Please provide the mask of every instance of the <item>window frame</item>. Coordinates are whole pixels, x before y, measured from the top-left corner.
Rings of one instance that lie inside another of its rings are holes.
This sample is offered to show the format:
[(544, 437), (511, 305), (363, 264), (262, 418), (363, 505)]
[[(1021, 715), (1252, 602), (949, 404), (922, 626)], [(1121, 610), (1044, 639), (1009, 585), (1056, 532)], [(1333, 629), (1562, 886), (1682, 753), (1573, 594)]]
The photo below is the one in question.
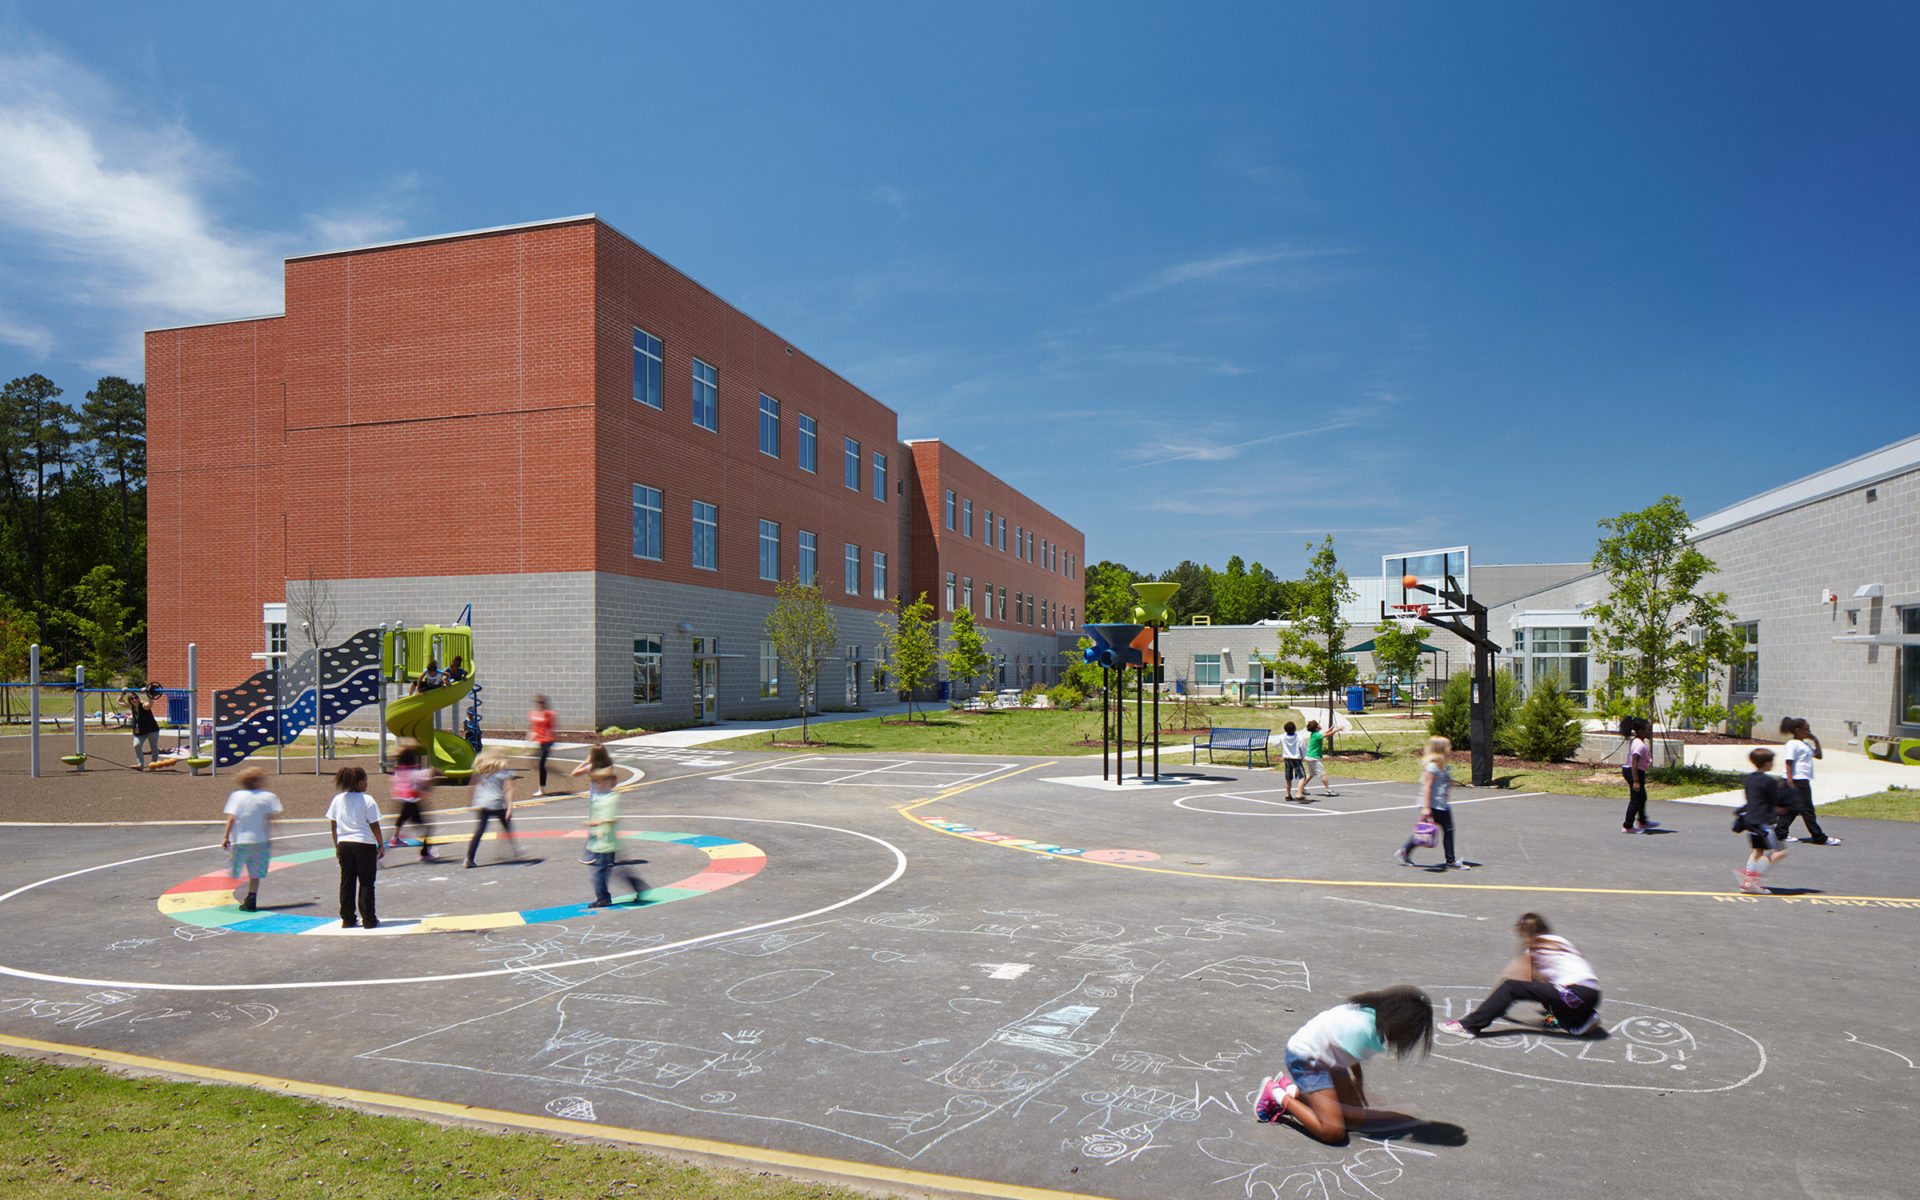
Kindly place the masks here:
[[(691, 500), (691, 517), (690, 562), (694, 569), (718, 571), (718, 505), (698, 500)], [(701, 556), (704, 548), (708, 561), (702, 563)]]
[(780, 559), (781, 523), (762, 518), (758, 523), (758, 577), (763, 581), (778, 582), (780, 578)]
[(858, 493), (862, 491), (862, 445), (859, 440), (851, 437), (843, 437), (843, 483), (846, 489)]
[(871, 551), (872, 591), (872, 599), (888, 600), (887, 553), (876, 549)]
[[(664, 634), (633, 639), (634, 697), (632, 702), (635, 707), (649, 707), (664, 703)], [(643, 665), (651, 671), (650, 688), (652, 699), (644, 699), (641, 684)], [(646, 646), (650, 646), (651, 650), (642, 650)], [(653, 661), (649, 663), (642, 662), (649, 659)]]
[[(691, 360), (691, 402), (690, 411), (691, 421), (694, 426), (717, 434), (717, 389), (718, 373), (716, 367), (695, 356)], [(701, 374), (703, 367), (711, 378), (703, 378)], [(703, 413), (707, 416), (706, 422), (701, 419)]]
[(805, 413), (796, 413), (796, 464), (804, 471), (817, 474), (817, 451), (818, 431), (816, 419)]
[(811, 531), (799, 530), (796, 536), (796, 560), (795, 579), (804, 586), (816, 586), (818, 569), (817, 558), (817, 535)]
[[(664, 553), (664, 490), (635, 482), (632, 486), (632, 557), (645, 561), (662, 562)], [(638, 546), (642, 513), (651, 513), (652, 553), (643, 553)], [(651, 505), (642, 504), (642, 493), (651, 493)]]
[(951, 489), (945, 489), (944, 496), (944, 526), (946, 530), (953, 532), (956, 528), (957, 500), (955, 491)]
[(962, 498), (962, 536), (971, 539), (974, 535), (974, 501), (970, 498)]
[(846, 595), (857, 597), (861, 595), (861, 577), (863, 561), (861, 547), (852, 543), (844, 543), (843, 564), (843, 588)]
[(883, 503), (887, 503), (888, 463), (887, 455), (878, 451), (873, 451), (870, 471), (872, 482), (872, 495), (875, 500)]
[(758, 435), (760, 454), (777, 459), (780, 457), (780, 401), (767, 393), (759, 392), (759, 431)]
[[(636, 325), (631, 327), (633, 332), (631, 347), (633, 358), (633, 400), (658, 411), (664, 411), (664, 341), (643, 328)], [(641, 361), (643, 357), (651, 363), (647, 370), (647, 381), (653, 398), (641, 395)], [(651, 347), (642, 346), (642, 338), (651, 343)]]

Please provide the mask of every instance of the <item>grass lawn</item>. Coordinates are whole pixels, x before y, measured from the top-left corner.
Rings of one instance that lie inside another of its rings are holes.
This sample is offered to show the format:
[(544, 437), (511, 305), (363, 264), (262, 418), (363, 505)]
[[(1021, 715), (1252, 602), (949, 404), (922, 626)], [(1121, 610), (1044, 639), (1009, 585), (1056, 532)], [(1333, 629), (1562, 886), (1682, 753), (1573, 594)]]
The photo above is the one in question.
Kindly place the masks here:
[[(710, 744), (714, 748), (744, 750), (788, 749), (814, 753), (939, 753), (1035, 756), (1097, 755), (1101, 736), (1101, 713), (1045, 709), (956, 712), (937, 707), (927, 710), (927, 721), (908, 724), (900, 716), (813, 724), (809, 731), (814, 743), (805, 747), (770, 745), (770, 741), (799, 742), (798, 723), (772, 732), (752, 733)], [(1302, 722), (1299, 713), (1284, 709), (1257, 709), (1229, 706), (1197, 706), (1196, 711), (1217, 726), (1278, 728), (1287, 720)], [(1161, 746), (1186, 750), (1190, 734), (1162, 733)], [(1161, 722), (1166, 728), (1177, 722), (1172, 704), (1161, 705)], [(1131, 745), (1134, 714), (1129, 706), (1125, 731)], [(1092, 747), (1074, 745), (1080, 740), (1092, 740)]]
[(1894, 789), (1859, 797), (1850, 798), (1819, 806), (1818, 813), (1823, 816), (1861, 817), (1910, 822), (1920, 822), (1920, 789)]
[[(1599, 766), (1495, 765), (1494, 778), (1496, 787), (1518, 791), (1536, 791), (1615, 798), (1625, 803), (1626, 789), (1617, 769)], [(1327, 760), (1330, 774), (1363, 778), (1413, 781), (1419, 778), (1424, 737), (1380, 735), (1384, 756), (1374, 761), (1359, 754), (1372, 746), (1364, 734), (1342, 735), (1336, 752)], [(1649, 779), (1649, 799), (1678, 799), (1737, 788), (1741, 778), (1736, 774), (1717, 775), (1701, 772), (1699, 778), (1668, 784)], [(1456, 785), (1464, 785), (1471, 772), (1465, 752), (1457, 752), (1452, 769)], [(1832, 806), (1822, 806), (1822, 814)]]
[(651, 1198), (683, 1200), (857, 1200), (867, 1193), (757, 1174), (692, 1167), (614, 1146), (575, 1143), (532, 1134), (494, 1134), (399, 1117), (375, 1116), (248, 1088), (122, 1077), (94, 1067), (67, 1067), (23, 1059), (0, 1058), (0, 1196), (69, 1197), (132, 1194), (165, 1196), (177, 1200), (223, 1200), (235, 1196), (318, 1198), (427, 1195), (450, 1198)]

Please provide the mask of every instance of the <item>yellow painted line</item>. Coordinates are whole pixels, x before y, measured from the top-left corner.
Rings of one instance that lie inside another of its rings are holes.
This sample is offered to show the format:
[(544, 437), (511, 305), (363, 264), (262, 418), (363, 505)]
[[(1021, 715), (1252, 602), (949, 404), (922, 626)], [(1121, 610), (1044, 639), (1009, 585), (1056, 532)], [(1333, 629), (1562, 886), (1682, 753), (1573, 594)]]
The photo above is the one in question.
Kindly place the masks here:
[(1811, 904), (1834, 903), (1850, 906), (1920, 907), (1920, 897), (1809, 894), (1749, 896), (1734, 891), (1610, 888), (1543, 885), (1440, 883), (1414, 881), (1314, 879), (1193, 871), (1090, 859), (1075, 855), (1060, 855), (1022, 845), (1002, 842), (985, 842), (966, 834), (943, 829), (911, 814), (914, 809), (949, 798), (962, 792), (1021, 772), (1013, 772), (900, 806), (895, 810), (911, 822), (926, 829), (978, 845), (1024, 852), (1055, 861), (1069, 861), (1104, 867), (1189, 878), (1326, 887), (1575, 894), (1727, 898), (1740, 897), (1753, 900)]
[(904, 815), (923, 805), (948, 799), (991, 783), (996, 783), (1030, 771), (1056, 765), (1055, 761), (1038, 763), (947, 789), (919, 800), (896, 806), (896, 811)]
[(708, 1139), (471, 1106), (230, 1070), (103, 1049), (0, 1035), (0, 1046), (36, 1053), (72, 1056), (131, 1069), (169, 1073), (212, 1082), (260, 1088), (333, 1103), (377, 1106), (430, 1118), (480, 1122), (557, 1135), (620, 1142), (650, 1149), (728, 1159), (752, 1167), (779, 1167), (861, 1181), (1005, 1200), (1089, 1200), (1091, 1193), (1068, 1192), (750, 1146)]

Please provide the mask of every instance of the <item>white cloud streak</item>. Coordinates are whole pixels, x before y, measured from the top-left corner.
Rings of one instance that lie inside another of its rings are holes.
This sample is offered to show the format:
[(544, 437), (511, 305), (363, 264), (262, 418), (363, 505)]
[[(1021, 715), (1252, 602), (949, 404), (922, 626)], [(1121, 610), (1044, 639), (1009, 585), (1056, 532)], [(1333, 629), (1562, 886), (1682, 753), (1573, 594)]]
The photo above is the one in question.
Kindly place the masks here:
[(0, 281), (0, 298), (12, 311), (33, 313), (33, 321), (0, 326), (0, 339), (102, 368), (138, 375), (143, 328), (256, 315), (282, 308), (281, 257), (318, 239), (352, 241), (397, 232), (402, 208), (414, 185), (406, 179), (382, 193), (365, 211), (344, 209), (312, 219), (300, 235), (251, 232), (236, 228), (216, 211), (213, 195), (239, 175), (218, 152), (202, 143), (180, 121), (164, 121), (136, 111), (87, 69), (45, 49), (0, 53), (0, 244), (6, 245), (10, 269)]
[(1111, 296), (1110, 303), (1124, 303), (1161, 291), (1193, 284), (1219, 281), (1239, 276), (1258, 268), (1287, 263), (1296, 263), (1345, 255), (1351, 251), (1336, 248), (1268, 247), (1234, 249), (1207, 257), (1174, 264), (1151, 274)]

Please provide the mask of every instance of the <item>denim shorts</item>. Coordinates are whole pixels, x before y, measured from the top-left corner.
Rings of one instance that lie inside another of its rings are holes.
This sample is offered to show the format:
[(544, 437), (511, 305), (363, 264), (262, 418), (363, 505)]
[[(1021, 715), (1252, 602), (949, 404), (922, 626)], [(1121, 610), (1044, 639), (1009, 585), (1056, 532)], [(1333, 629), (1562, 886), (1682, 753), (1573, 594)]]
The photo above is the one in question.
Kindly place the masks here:
[(1286, 1071), (1302, 1095), (1334, 1089), (1330, 1071), (1326, 1068), (1303, 1058), (1288, 1050), (1285, 1055)]
[(259, 880), (269, 872), (270, 844), (262, 842), (251, 843), (235, 843), (230, 846), (231, 860), (230, 877), (238, 879), (244, 874), (248, 879)]

